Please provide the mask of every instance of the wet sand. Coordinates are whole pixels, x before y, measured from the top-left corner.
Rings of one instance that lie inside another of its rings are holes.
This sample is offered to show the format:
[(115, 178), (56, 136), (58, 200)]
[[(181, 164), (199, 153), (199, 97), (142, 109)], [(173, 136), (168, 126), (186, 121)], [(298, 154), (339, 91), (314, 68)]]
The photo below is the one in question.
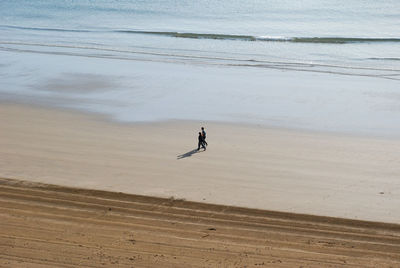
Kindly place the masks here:
[(242, 208), (144, 196), (64, 187), (6, 179), (0, 179), (0, 267), (223, 267), (400, 267), (400, 225), (379, 223)]

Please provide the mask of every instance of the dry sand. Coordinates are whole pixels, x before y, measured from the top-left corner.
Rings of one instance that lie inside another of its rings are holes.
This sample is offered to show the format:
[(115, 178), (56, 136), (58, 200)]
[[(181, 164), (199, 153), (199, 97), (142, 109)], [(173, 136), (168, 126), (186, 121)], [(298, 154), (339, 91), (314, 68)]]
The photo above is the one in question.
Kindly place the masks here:
[[(262, 209), (395, 223), (400, 223), (400, 141), (396, 140), (274, 129), (252, 126), (209, 123), (205, 124), (209, 146), (207, 151), (184, 155), (196, 147), (197, 133), (202, 123), (190, 122), (174, 122), (128, 125), (112, 123), (95, 116), (28, 106), (0, 104), (0, 177), (11, 178), (83, 188), (104, 190), (152, 196), (182, 198), (187, 200)], [(187, 156), (180, 159), (180, 155)]]
[[(95, 116), (28, 106), (2, 104), (0, 109), (0, 267), (237, 267), (400, 267), (400, 226), (394, 223), (400, 223), (400, 191), (399, 168), (400, 142), (395, 140), (272, 129), (254, 126), (207, 123), (209, 149), (204, 152), (194, 152), (199, 122), (175, 122), (127, 125), (110, 122)], [(304, 215), (297, 213), (331, 216), (327, 217)]]
[(0, 267), (193, 267), (400, 267), (400, 225), (366, 222), (296, 214), (247, 209), (168, 199), (157, 198), (100, 191), (77, 189), (4, 179), (0, 179)]

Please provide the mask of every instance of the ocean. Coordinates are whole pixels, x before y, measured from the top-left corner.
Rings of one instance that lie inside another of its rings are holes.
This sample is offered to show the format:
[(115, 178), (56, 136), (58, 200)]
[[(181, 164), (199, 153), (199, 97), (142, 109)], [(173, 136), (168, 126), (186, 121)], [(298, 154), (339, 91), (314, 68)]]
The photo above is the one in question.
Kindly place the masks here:
[(144, 122), (166, 120), (178, 120), (219, 121), (256, 124), (267, 126), (365, 134), (400, 136), (400, 3), (396, 1), (363, 1), (359, 0), (337, 1), (310, 0), (300, 1), (200, 1), (149, 0), (145, 1), (1, 0), (0, 7), (0, 100), (28, 103), (75, 109), (106, 115), (115, 120), (126, 122)]

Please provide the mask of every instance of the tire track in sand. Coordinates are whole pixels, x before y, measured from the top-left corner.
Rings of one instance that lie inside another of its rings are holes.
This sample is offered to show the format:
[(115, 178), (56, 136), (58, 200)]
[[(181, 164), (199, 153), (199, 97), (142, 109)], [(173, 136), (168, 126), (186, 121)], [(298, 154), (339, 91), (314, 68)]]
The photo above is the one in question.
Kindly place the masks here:
[(297, 214), (216, 205), (178, 200), (72, 188), (0, 178), (0, 267), (7, 267), (214, 267), (400, 267), (400, 225)]

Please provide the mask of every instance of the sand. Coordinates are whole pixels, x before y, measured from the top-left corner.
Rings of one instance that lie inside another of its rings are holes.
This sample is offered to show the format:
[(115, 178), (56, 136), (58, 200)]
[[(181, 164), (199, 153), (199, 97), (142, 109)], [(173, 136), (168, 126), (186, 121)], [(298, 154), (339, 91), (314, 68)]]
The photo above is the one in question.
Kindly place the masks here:
[[(254, 267), (400, 267), (400, 190), (399, 170), (400, 140), (267, 128), (259, 126), (196, 122), (175, 122), (132, 124), (119, 124), (98, 116), (60, 110), (2, 103), (0, 109), (0, 267)], [(201, 124), (207, 128), (209, 146), (207, 151), (195, 152), (197, 132)]]
[[(151, 196), (181, 198), (192, 201), (307, 214), (396, 223), (400, 223), (400, 140), (388, 139), (267, 128), (259, 126), (196, 122), (176, 122), (133, 124), (113, 123), (97, 116), (58, 110), (1, 103), (0, 109), (0, 177), (91, 189), (105, 190)], [(206, 152), (191, 151), (197, 147), (197, 133), (202, 125), (206, 127), (209, 146)]]
[(223, 206), (177, 200), (55, 186), (5, 179), (0, 179), (0, 267), (265, 267), (400, 267), (400, 225), (367, 222), (351, 220)]

